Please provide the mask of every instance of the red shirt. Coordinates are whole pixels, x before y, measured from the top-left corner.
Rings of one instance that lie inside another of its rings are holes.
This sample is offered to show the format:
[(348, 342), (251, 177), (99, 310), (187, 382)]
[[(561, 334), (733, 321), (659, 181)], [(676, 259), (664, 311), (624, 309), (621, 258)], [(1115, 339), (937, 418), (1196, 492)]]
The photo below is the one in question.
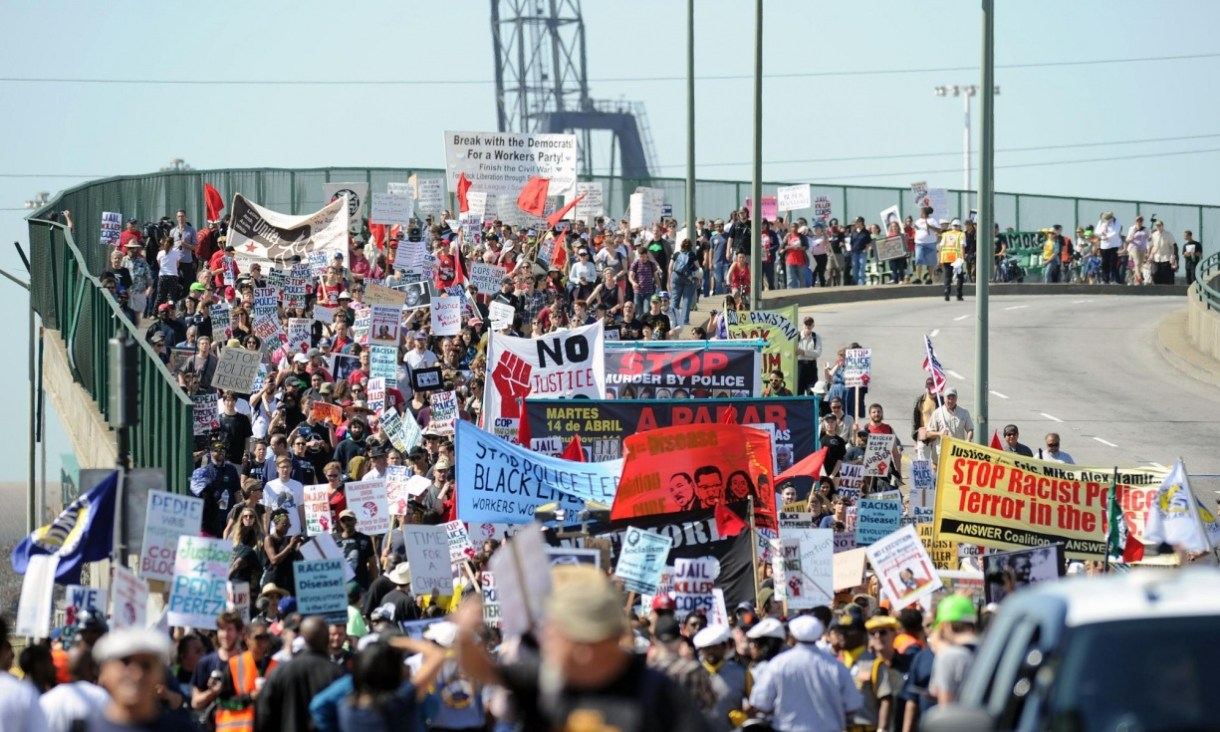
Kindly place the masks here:
[(121, 233), (118, 248), (124, 255), (128, 254), (126, 248), (129, 243), (133, 241), (142, 243), (142, 234), (137, 231), (125, 230)]
[(332, 514), (336, 518), (340, 512), (347, 509), (347, 505), (345, 491), (338, 490), (331, 493), (328, 498)]
[(865, 428), (870, 434), (894, 434), (892, 427), (885, 423), (876, 424), (869, 422)]

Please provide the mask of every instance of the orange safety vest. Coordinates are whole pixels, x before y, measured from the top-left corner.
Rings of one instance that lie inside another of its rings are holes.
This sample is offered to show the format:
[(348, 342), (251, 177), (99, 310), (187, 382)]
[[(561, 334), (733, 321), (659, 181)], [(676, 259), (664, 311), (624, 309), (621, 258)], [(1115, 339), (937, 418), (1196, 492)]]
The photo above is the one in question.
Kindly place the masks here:
[[(228, 664), (236, 696), (249, 695), (256, 689), (256, 681), (259, 677), (258, 669), (251, 652), (247, 652), (229, 658)], [(215, 720), (216, 724), (216, 732), (253, 732), (255, 717), (255, 705), (251, 703), (239, 709), (226, 709), (223, 705), (217, 708)], [(266, 668), (267, 675), (277, 665), (273, 659)]]
[(951, 264), (957, 260), (963, 253), (964, 240), (964, 232), (954, 231), (949, 231), (943, 235), (940, 246), (939, 259), (939, 264)]
[(896, 652), (900, 654), (905, 653), (907, 649), (914, 645), (923, 648), (923, 644), (913, 636), (904, 632), (897, 635), (894, 642), (894, 648)]

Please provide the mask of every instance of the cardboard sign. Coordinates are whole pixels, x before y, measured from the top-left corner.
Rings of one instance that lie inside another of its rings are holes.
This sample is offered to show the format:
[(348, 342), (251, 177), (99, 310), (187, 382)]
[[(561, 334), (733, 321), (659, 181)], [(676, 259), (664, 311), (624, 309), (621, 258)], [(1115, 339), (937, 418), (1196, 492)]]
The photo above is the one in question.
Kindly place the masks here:
[(396, 225), (407, 226), (414, 214), (413, 201), (409, 195), (390, 193), (381, 193), (375, 192), (371, 194), (371, 207), (369, 222), (392, 226)]
[(89, 587), (75, 584), (65, 586), (64, 601), (65, 625), (75, 625), (79, 613), (86, 611), (97, 614), (104, 617), (107, 609), (106, 602), (107, 591), (105, 589)]
[(453, 591), (453, 574), (451, 565), (448, 532), (445, 526), (441, 526), (410, 524), (403, 527), (404, 538), (411, 570), (411, 585), (414, 593), (424, 595), (432, 593), (434, 589), (439, 589), (442, 595), (451, 595)]
[(489, 566), (496, 579), (496, 588), (501, 611), (503, 630), (506, 635), (518, 635), (537, 625), (543, 617), (543, 600), (551, 591), (551, 572), (537, 570), (548, 565), (545, 542), (540, 531), (523, 531), (510, 538), (491, 558)]
[(114, 565), (111, 587), (111, 604), (109, 624), (112, 630), (131, 628), (144, 629), (147, 623), (147, 602), (149, 595), (149, 587), (147, 582), (123, 565)]
[(229, 347), (223, 349), (212, 378), (212, 386), (221, 390), (230, 390), (238, 393), (249, 394), (258, 374), (258, 366), (262, 355), (257, 351), (252, 351), (245, 348), (235, 348)]
[(932, 560), (918, 536), (913, 526), (907, 526), (872, 544), (865, 551), (880, 581), (882, 594), (892, 602), (895, 608), (900, 608), (929, 596), (943, 586)]
[(783, 212), (809, 208), (811, 204), (811, 186), (807, 184), (797, 184), (799, 185), (777, 187), (777, 210)]
[(475, 551), (464, 522), (455, 520), (444, 524), (448, 540), (450, 563), (456, 564), (474, 557)]
[(323, 616), (328, 623), (347, 623), (347, 597), (344, 572), (345, 560), (337, 558), (315, 560), (298, 560), (293, 563), (295, 587), (298, 612), (304, 617), (315, 615)]
[(498, 301), (493, 301), (489, 307), (489, 318), (491, 322), (491, 329), (495, 331), (499, 331), (512, 326), (515, 318), (516, 311), (511, 305)]
[(346, 483), (347, 507), (356, 514), (358, 531), (370, 535), (382, 535), (391, 529), (391, 515), (389, 510), (385, 479)]
[(845, 387), (867, 387), (871, 378), (871, 349), (846, 349), (843, 368), (844, 383)]
[(444, 184), (443, 178), (418, 178), (416, 190), (420, 213), (440, 214), (443, 210)]
[(304, 486), (304, 504), (306, 533), (311, 536), (321, 533), (328, 533), (334, 528), (335, 524), (329, 500), (329, 484), (321, 484)]
[(187, 626), (206, 629), (216, 629), (216, 617), (226, 609), (226, 587), (229, 567), (232, 557), (233, 546), (230, 540), (184, 535), (179, 538), (171, 587), (167, 619), (170, 626)]
[(175, 571), (176, 555), (179, 539), (182, 535), (197, 535), (200, 531), (204, 504), (203, 500), (192, 496), (175, 494), (158, 490), (149, 490), (147, 500), (146, 514), (139, 568), (140, 575), (147, 580), (172, 581)]
[(856, 530), (857, 546), (866, 547), (884, 538), (900, 528), (903, 508), (900, 501), (868, 499), (862, 499), (858, 506), (858, 516)]
[(887, 477), (892, 471), (892, 457), (896, 436), (892, 434), (869, 434), (864, 454), (864, 476)]
[(798, 561), (793, 572), (785, 562), (786, 575), (785, 579), (786, 599), (789, 608), (800, 609), (832, 604), (834, 595), (833, 581), (834, 533), (832, 529), (798, 529), (785, 532), (783, 539), (785, 547), (790, 540), (796, 540), (798, 547)]
[(834, 553), (833, 562), (834, 591), (838, 592), (852, 589), (863, 584), (866, 559), (866, 551), (863, 547)]
[(603, 189), (600, 181), (587, 182), (583, 181), (576, 183), (575, 197), (583, 197), (576, 205), (572, 213), (578, 218), (587, 219), (604, 215)]
[(643, 594), (656, 594), (670, 549), (673, 543), (672, 537), (655, 533), (634, 527), (629, 527), (624, 535), (618, 563), (615, 569), (615, 576), (623, 580), (628, 591)]
[(431, 419), (429, 423), (429, 431), (449, 437), (453, 435), (459, 411), (456, 391), (451, 390), (446, 391), (434, 391), (429, 396), (429, 402), (431, 410)]
[(461, 330), (462, 302), (460, 298), (448, 296), (437, 296), (432, 299), (431, 308), (431, 328), (433, 335), (444, 337), (456, 336)]
[(105, 246), (118, 246), (121, 237), (123, 225), (123, 217), (121, 212), (107, 212), (103, 211), (101, 215), (100, 230), (100, 242)]
[(197, 437), (207, 435), (214, 429), (219, 427), (217, 395), (214, 391), (207, 393), (197, 393), (193, 398), (193, 435)]

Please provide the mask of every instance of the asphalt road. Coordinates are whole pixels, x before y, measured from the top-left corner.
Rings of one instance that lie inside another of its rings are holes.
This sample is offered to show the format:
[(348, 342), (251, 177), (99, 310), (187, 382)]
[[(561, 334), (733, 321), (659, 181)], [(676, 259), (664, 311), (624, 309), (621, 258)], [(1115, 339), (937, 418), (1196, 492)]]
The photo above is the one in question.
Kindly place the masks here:
[[(1004, 296), (990, 299), (990, 422), (986, 434), (1011, 422), (1019, 426), (1022, 442), (1035, 450), (1043, 445), (1046, 432), (1061, 433), (1061, 449), (1071, 454), (1078, 464), (1103, 467), (1170, 465), (1180, 456), (1191, 474), (1220, 474), (1220, 392), (1177, 371), (1156, 349), (1156, 326), (1165, 315), (1186, 305), (1181, 297), (1065, 296)], [(909, 448), (913, 402), (924, 386), (922, 335), (931, 335), (938, 357), (960, 395), (959, 402), (977, 419), (974, 378), (976, 321), (974, 300), (944, 302), (940, 287), (929, 286), (927, 298), (817, 306), (801, 310), (816, 317), (816, 330), (824, 341), (822, 360), (833, 359), (838, 349), (854, 341), (873, 350), (873, 382), (867, 401), (882, 403), (889, 421)]]

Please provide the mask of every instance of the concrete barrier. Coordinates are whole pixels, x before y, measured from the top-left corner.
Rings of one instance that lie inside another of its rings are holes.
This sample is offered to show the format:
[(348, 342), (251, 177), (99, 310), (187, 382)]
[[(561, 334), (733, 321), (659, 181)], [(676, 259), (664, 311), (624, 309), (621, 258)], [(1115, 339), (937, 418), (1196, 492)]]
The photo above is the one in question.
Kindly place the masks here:
[[(930, 299), (942, 297), (943, 284), (924, 285), (896, 284), (779, 290), (763, 292), (763, 308), (777, 308), (795, 304), (801, 307), (819, 305), (926, 297)], [(1187, 295), (1186, 285), (1152, 286), (1130, 286), (1074, 284), (1008, 283), (992, 283), (989, 289), (990, 295), (1001, 296), (1034, 295), (1047, 296), (1092, 296), (1103, 295), (1146, 296)], [(965, 296), (975, 296), (975, 285), (969, 284), (962, 289)]]
[(96, 404), (86, 390), (74, 380), (64, 342), (59, 331), (47, 328), (43, 361), (45, 391), (50, 397), (72, 444), (77, 461), (82, 468), (112, 468), (117, 462), (117, 445), (114, 432), (107, 424)]
[[(1210, 309), (1206, 300), (1200, 294), (1198, 284), (1191, 286), (1188, 301), (1186, 324), (1189, 340), (1194, 347), (1203, 354), (1213, 359), (1220, 360), (1220, 312)], [(1211, 286), (1215, 289), (1220, 281), (1220, 275), (1212, 280)]]

